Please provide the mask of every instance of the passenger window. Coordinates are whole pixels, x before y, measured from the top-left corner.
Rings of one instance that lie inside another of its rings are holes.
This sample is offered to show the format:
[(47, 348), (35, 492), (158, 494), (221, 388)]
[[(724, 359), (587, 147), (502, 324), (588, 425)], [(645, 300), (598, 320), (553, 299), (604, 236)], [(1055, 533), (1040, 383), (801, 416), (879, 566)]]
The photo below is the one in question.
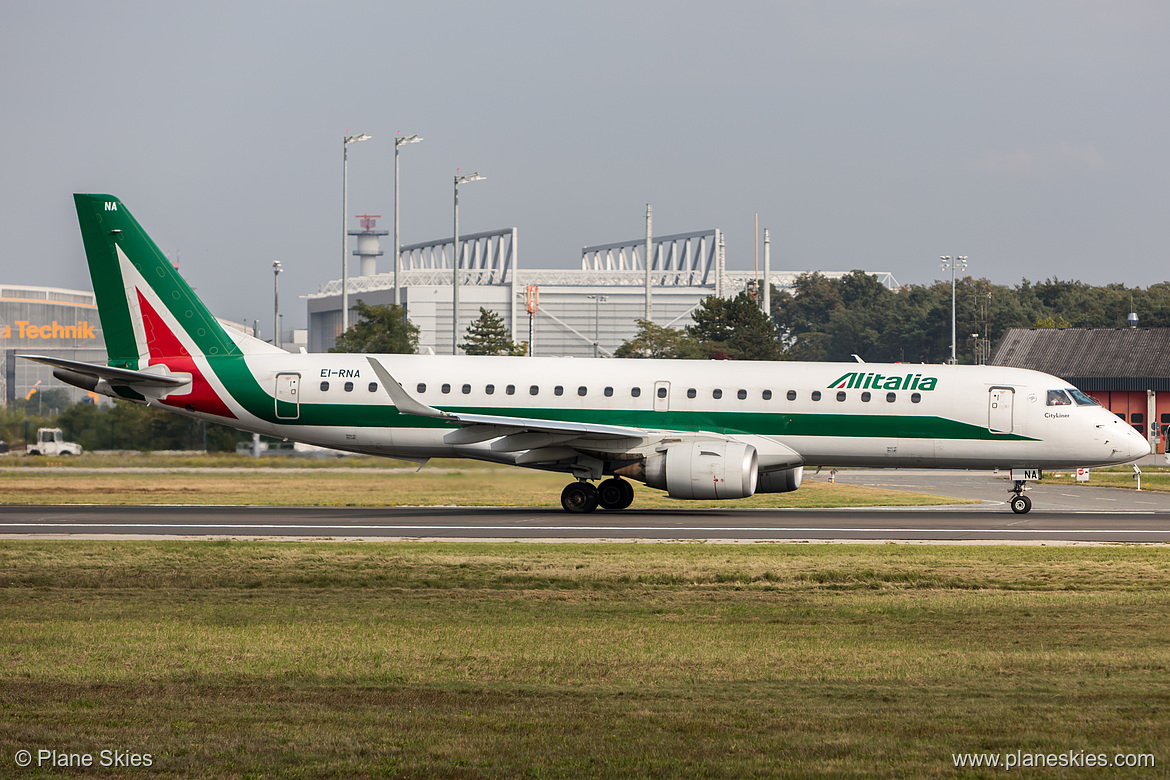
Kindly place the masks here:
[(444, 394), (449, 394), (451, 391), (451, 384), (443, 384), (441, 387), (441, 392)]
[(329, 390), (330, 384), (328, 381), (322, 381), (320, 384), (320, 391), (324, 392)]
[(538, 395), (539, 391), (539, 386), (533, 385), (529, 389), (530, 395), (534, 396)]
[(922, 397), (920, 392), (914, 392), (911, 396), (911, 401), (916, 404), (921, 402)]
[(715, 399), (721, 399), (722, 395), (722, 389), (714, 389), (711, 396)]
[(687, 398), (692, 399), (696, 397), (697, 393), (696, 389), (692, 388), (689, 388), (686, 393)]
[(485, 386), (485, 393), (488, 395), (493, 395), (495, 390), (495, 386), (493, 384), (489, 384)]
[(631, 391), (631, 397), (636, 398), (640, 397), (640, 387), (632, 387), (630, 393)]
[(667, 389), (664, 387), (659, 387), (657, 390), (657, 394), (658, 398), (663, 399), (667, 398)]
[(892, 403), (896, 402), (897, 395), (893, 392), (889, 392), (886, 396), (887, 402)]
[(370, 382), (368, 388), (369, 392), (373, 393), (377, 391), (378, 387), (377, 383), (373, 382)]
[(842, 402), (846, 400), (846, 393), (843, 391), (839, 391), (836, 395), (836, 399), (838, 402)]
[(739, 400), (745, 400), (747, 397), (747, 392), (744, 388), (737, 391), (737, 396)]
[(507, 385), (505, 391), (507, 395), (515, 395), (515, 385)]
[(605, 387), (603, 393), (604, 397), (612, 397), (614, 392), (612, 387)]
[(821, 400), (821, 391), (812, 391), (811, 397), (813, 401), (817, 401)]
[(352, 392), (354, 388), (354, 382), (346, 382), (344, 386), (345, 392)]
[(789, 390), (786, 395), (787, 401), (793, 401), (797, 399), (797, 394), (795, 390)]
[(587, 395), (587, 388), (584, 386), (580, 386), (577, 392), (578, 396), (583, 397)]
[(461, 389), (462, 394), (471, 394), (471, 384), (464, 384)]
[(1047, 393), (1047, 406), (1071, 405), (1071, 401), (1067, 395), (1063, 390), (1049, 390)]
[(864, 391), (861, 395), (861, 401), (867, 403), (871, 401), (872, 396), (869, 391)]
[[(416, 389), (418, 393), (425, 393), (427, 387), (425, 383), (419, 383)], [(323, 383), (323, 389), (327, 389), (328, 383)]]
[(563, 386), (554, 386), (554, 395), (559, 397), (563, 395), (564, 390)]
[(767, 401), (772, 399), (772, 390), (764, 390), (762, 393), (763, 400)]

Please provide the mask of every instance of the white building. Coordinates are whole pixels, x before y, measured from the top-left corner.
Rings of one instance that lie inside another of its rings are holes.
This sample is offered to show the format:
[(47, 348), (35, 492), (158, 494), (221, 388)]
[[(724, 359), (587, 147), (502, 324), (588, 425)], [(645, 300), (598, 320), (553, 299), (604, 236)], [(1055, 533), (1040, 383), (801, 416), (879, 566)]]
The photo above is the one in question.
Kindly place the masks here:
[[(467, 326), (479, 316), (479, 307), (494, 311), (510, 324), (515, 342), (528, 341), (531, 328), (534, 355), (546, 356), (607, 356), (637, 333), (636, 320), (647, 317), (647, 284), (645, 239), (583, 248), (580, 269), (564, 270), (518, 268), (518, 229), (511, 228), (460, 237), (460, 301), (458, 341), (465, 339)], [(722, 230), (715, 229), (652, 238), (652, 267), (649, 280), (651, 320), (659, 325), (680, 328), (691, 322), (691, 313), (708, 296), (732, 297), (753, 284), (757, 276), (753, 270), (729, 271), (725, 268)], [(399, 294), (407, 308), (410, 320), (420, 328), (420, 352), (452, 353), (452, 239), (401, 247), (402, 283)], [(341, 331), (341, 281), (335, 279), (307, 297), (310, 352), (328, 351)], [(372, 306), (394, 302), (394, 273), (379, 273), (349, 278), (349, 307), (359, 299)], [(807, 271), (771, 271), (769, 281), (779, 289), (791, 289), (796, 276)], [(530, 319), (526, 304), (529, 286), (536, 287), (538, 301), (536, 317)], [(871, 272), (893, 290), (898, 285), (890, 273)], [(844, 276), (846, 271), (819, 271), (829, 278)]]

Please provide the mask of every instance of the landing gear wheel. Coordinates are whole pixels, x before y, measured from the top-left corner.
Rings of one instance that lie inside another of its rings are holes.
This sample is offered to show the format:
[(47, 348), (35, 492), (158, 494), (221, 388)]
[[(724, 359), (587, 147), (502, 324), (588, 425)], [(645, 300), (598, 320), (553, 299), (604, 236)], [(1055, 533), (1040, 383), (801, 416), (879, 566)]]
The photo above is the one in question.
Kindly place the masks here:
[(561, 496), (562, 508), (571, 513), (586, 513), (594, 511), (598, 507), (599, 501), (598, 489), (590, 483), (586, 482), (574, 482), (566, 486), (563, 490)]
[(1025, 514), (1030, 511), (1032, 504), (1030, 498), (1021, 494), (1019, 495), (1015, 495), (1010, 501), (1010, 505), (1013, 512), (1017, 514)]
[(602, 482), (597, 489), (600, 507), (607, 510), (619, 510), (627, 508), (632, 503), (634, 496), (634, 488), (627, 482), (617, 478), (612, 478)]

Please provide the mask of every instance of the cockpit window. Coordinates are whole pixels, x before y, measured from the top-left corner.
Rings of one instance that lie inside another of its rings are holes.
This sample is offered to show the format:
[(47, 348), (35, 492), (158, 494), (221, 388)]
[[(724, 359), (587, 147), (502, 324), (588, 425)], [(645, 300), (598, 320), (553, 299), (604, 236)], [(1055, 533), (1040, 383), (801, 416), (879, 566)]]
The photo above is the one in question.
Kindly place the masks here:
[(1077, 405), (1086, 406), (1099, 406), (1098, 402), (1083, 392), (1075, 388), (1068, 388), (1066, 392), (1070, 395)]
[(1063, 390), (1049, 390), (1047, 393), (1047, 406), (1071, 405), (1072, 402)]

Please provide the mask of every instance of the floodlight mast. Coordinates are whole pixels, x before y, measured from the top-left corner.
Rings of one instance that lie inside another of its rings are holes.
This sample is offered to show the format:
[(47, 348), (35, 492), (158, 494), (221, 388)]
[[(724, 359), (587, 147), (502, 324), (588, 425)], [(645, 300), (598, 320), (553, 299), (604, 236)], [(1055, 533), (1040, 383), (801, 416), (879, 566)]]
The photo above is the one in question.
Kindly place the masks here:
[(348, 146), (353, 143), (368, 140), (372, 137), (364, 133), (352, 135), (345, 135), (343, 142), (343, 219), (342, 242), (342, 335), (348, 330), (348, 264), (347, 252), (348, 244), (347, 221), (348, 201), (347, 194), (348, 190), (347, 183)]
[(476, 173), (454, 176), (454, 210), (453, 241), (453, 297), (452, 330), (453, 341), (452, 346), (452, 355), (458, 355), (459, 313), (459, 272), (460, 256), (458, 218), (458, 196), (460, 184), (484, 180), (487, 178)]
[(967, 256), (940, 256), (942, 270), (950, 269), (952, 278), (952, 331), (950, 365), (955, 365), (957, 361), (956, 312), (956, 283), (955, 279), (957, 270), (965, 270), (967, 263)]
[(274, 260), (272, 265), (274, 274), (274, 345), (278, 347), (282, 347), (281, 340), (281, 336), (279, 324), (280, 317), (279, 310), (279, 275), (282, 271), (282, 265), (280, 260)]
[[(395, 138), (394, 179), (394, 215), (393, 238), (394, 276), (394, 305), (403, 305), (400, 299), (401, 275), (401, 265), (399, 249), (399, 147), (405, 144), (421, 142), (423, 138), (416, 134), (408, 136), (399, 136)], [(404, 307), (404, 322), (406, 320)]]

